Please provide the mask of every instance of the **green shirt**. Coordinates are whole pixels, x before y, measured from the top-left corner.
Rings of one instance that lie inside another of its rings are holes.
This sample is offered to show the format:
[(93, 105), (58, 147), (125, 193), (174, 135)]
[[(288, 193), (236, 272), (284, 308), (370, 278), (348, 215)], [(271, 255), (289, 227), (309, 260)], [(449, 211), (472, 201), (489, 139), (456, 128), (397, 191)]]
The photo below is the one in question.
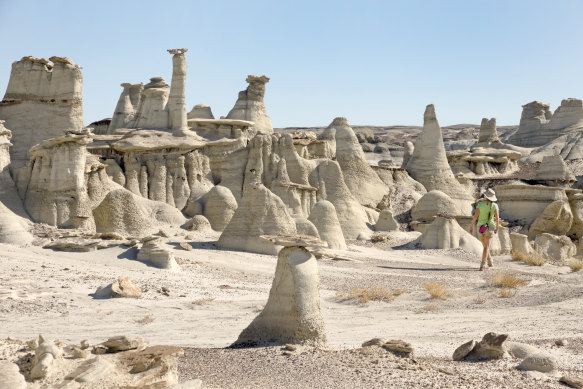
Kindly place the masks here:
[(477, 204), (476, 209), (479, 210), (479, 215), (477, 225), (478, 227), (484, 224), (488, 224), (489, 227), (494, 228), (496, 227), (495, 220), (495, 213), (499, 208), (497, 204), (489, 201), (481, 201)]

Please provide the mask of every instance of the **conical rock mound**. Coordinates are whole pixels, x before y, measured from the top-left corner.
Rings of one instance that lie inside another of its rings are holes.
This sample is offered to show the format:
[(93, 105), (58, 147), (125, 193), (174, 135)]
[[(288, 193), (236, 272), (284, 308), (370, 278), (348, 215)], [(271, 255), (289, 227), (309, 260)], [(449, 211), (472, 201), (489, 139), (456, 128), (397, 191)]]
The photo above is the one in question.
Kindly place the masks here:
[(471, 214), (471, 203), (473, 200), (471, 196), (463, 186), (456, 180), (448, 163), (445, 148), (443, 142), (441, 130), (438, 123), (433, 105), (427, 105), (424, 117), (424, 124), (422, 133), (415, 143), (414, 151), (407, 164), (406, 169), (413, 178), (423, 184), (428, 191), (435, 190), (439, 190), (445, 193), (455, 201), (459, 202), (460, 208), (465, 215)]
[(427, 230), (420, 238), (421, 246), (426, 249), (444, 249), (461, 248), (465, 250), (481, 256), (482, 250), (482, 244), (475, 238), (460, 226), (454, 218), (438, 217), (432, 223)]
[(321, 239), (327, 242), (330, 249), (339, 249), (344, 250), (347, 248), (343, 233), (336, 212), (334, 205), (330, 202), (326, 200), (320, 200), (314, 205), (308, 218), (316, 227), (319, 233)]

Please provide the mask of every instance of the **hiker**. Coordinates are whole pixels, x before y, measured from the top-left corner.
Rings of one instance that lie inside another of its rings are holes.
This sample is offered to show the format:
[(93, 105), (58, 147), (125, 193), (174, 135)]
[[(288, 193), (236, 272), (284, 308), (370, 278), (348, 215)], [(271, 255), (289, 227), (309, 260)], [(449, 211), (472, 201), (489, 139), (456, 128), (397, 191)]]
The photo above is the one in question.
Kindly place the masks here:
[[(473, 230), (477, 220), (478, 235), (483, 245), (483, 249), (480, 268), (479, 267), (480, 272), (493, 266), (492, 259), (490, 252), (490, 244), (494, 234), (498, 234), (500, 222), (499, 215), (499, 208), (496, 203), (497, 199), (494, 190), (489, 189), (483, 193), (476, 207), (472, 220), (469, 233), (473, 234)], [(488, 260), (488, 266), (484, 266)]]

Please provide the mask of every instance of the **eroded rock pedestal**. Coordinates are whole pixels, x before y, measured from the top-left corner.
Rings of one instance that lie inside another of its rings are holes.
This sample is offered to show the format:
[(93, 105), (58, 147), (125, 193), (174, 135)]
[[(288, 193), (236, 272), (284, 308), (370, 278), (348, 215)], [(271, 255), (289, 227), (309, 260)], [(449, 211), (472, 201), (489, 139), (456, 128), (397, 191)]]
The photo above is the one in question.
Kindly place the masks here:
[(324, 322), (322, 317), (320, 305), (318, 267), (316, 259), (305, 247), (325, 247), (325, 243), (316, 238), (304, 237), (296, 235), (286, 236), (276, 236), (272, 235), (261, 237), (276, 245), (285, 247), (279, 251), (275, 275), (267, 303), (264, 309), (240, 335), (236, 342), (231, 346), (236, 347), (254, 346), (268, 344), (283, 344), (288, 343), (322, 347), (327, 345)]

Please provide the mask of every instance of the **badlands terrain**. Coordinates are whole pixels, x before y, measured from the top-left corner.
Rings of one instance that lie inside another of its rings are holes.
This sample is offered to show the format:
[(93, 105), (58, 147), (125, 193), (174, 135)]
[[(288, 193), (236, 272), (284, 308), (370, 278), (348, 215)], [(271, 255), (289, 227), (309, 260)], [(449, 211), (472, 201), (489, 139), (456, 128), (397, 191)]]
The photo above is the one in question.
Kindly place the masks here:
[[(70, 388), (484, 388), (583, 387), (583, 238), (583, 100), (567, 97), (553, 113), (549, 104), (535, 101), (523, 105), (519, 126), (497, 127), (495, 118), (482, 118), (480, 123), (440, 127), (437, 108), (429, 103), (421, 115), (423, 126), (351, 126), (347, 117), (332, 118), (328, 127), (274, 129), (264, 102), (269, 76), (248, 75), (231, 111), (217, 119), (207, 104), (186, 105), (187, 48), (171, 49), (172, 80), (154, 76), (147, 82), (124, 83), (112, 116), (84, 126), (81, 67), (67, 57), (25, 57), (13, 62), (8, 87), (0, 105), (0, 389)], [(488, 188), (496, 191), (502, 225), (492, 241), (493, 268), (478, 272), (483, 245), (469, 230), (476, 201)]]

